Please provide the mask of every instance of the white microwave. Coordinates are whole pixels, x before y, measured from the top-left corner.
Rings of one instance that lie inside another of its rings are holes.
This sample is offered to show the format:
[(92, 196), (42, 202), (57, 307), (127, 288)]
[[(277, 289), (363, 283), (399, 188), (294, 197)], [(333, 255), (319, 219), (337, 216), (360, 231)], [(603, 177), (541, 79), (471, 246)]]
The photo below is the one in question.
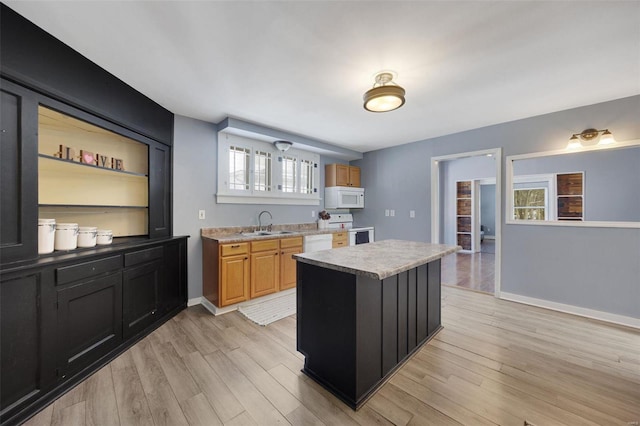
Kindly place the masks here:
[(364, 188), (338, 187), (327, 187), (325, 190), (325, 208), (330, 209), (337, 209), (364, 208)]

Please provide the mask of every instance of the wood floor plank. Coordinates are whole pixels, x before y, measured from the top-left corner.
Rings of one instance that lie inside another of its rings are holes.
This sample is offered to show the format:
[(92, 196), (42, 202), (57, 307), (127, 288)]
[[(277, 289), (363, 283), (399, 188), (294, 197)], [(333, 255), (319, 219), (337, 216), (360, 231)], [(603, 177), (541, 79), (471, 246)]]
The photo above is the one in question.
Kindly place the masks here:
[(162, 369), (179, 403), (180, 402), (193, 397), (201, 393), (200, 389), (191, 376), (182, 359), (178, 354), (171, 342), (163, 343), (154, 343), (151, 341), (152, 346)]
[(225, 426), (262, 426), (255, 422), (251, 416), (245, 411), (244, 412), (235, 417), (229, 421), (224, 423)]
[[(53, 412), (51, 422), (52, 425), (63, 425), (71, 419), (75, 419), (79, 416), (80, 410), (82, 413), (82, 424), (84, 424), (85, 406), (85, 394), (86, 384), (85, 382), (81, 382), (59, 398), (53, 403)], [(76, 406), (69, 411), (68, 408)]]
[(124, 353), (110, 363), (111, 371), (114, 387), (114, 391), (117, 404), (120, 421), (122, 425), (128, 425), (153, 426), (153, 421), (144, 390), (130, 351)]
[(190, 426), (218, 426), (223, 424), (209, 403), (205, 395), (200, 393), (191, 397), (181, 401), (180, 404)]
[(228, 356), (234, 364), (275, 407), (286, 417), (300, 406), (300, 402), (292, 395), (288, 391), (241, 349), (237, 349), (229, 353)]
[(187, 355), (184, 359), (185, 364), (190, 373), (206, 397), (220, 419), (225, 424), (245, 411), (244, 407), (233, 394), (217, 373), (212, 369), (200, 353), (197, 352)]
[(320, 392), (315, 389), (303, 378), (295, 374), (282, 364), (279, 364), (268, 371), (274, 378), (299, 400), (316, 416), (323, 422), (328, 425), (358, 425), (358, 423), (352, 419), (328, 398), (330, 394), (325, 391)]
[(41, 411), (32, 417), (23, 424), (23, 426), (49, 426), (52, 422), (53, 408), (53, 404), (46, 407)]
[(85, 426), (85, 402), (81, 401), (69, 406), (62, 408), (55, 413), (52, 422), (53, 426)]
[(408, 424), (414, 416), (410, 411), (404, 409), (378, 392), (367, 402), (367, 405), (383, 416), (396, 426), (404, 426)]
[(303, 405), (299, 405), (297, 408), (286, 415), (287, 420), (294, 426), (322, 426), (326, 424), (323, 422)]
[(231, 361), (223, 352), (217, 351), (206, 356), (205, 359), (216, 373), (222, 378), (236, 398), (241, 402), (245, 409), (256, 422), (272, 425), (284, 425), (289, 424), (285, 417), (281, 414), (275, 406), (271, 404), (251, 382)]
[(86, 426), (120, 426), (120, 421), (110, 365), (107, 365), (96, 372), (86, 380), (85, 396)]
[(146, 395), (152, 417), (156, 426), (177, 426), (188, 425), (187, 421), (157, 358), (149, 339), (144, 339), (130, 349)]

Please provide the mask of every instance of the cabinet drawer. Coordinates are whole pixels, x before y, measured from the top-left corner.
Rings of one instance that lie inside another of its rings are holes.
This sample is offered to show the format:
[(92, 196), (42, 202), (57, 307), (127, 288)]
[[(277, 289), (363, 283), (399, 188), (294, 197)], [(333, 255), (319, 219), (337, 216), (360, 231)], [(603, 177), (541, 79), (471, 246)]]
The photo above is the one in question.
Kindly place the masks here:
[(332, 248), (343, 247), (348, 245), (349, 244), (345, 241), (336, 241), (334, 240), (332, 244)]
[(126, 267), (148, 262), (154, 260), (163, 259), (164, 255), (164, 248), (162, 245), (161, 247), (157, 247), (138, 251), (125, 254), (124, 265)]
[(281, 239), (280, 242), (280, 248), (285, 249), (285, 248), (298, 247), (298, 246), (302, 247), (303, 243), (303, 238), (301, 237), (295, 237), (293, 238), (289, 238)]
[(347, 232), (340, 232), (338, 233), (334, 233), (333, 236), (333, 240), (334, 242), (343, 241), (348, 241)]
[(279, 240), (263, 240), (261, 241), (252, 241), (251, 244), (251, 252), (256, 252), (270, 250), (277, 250), (279, 246)]
[(118, 255), (98, 260), (65, 267), (57, 268), (56, 271), (56, 284), (60, 285), (97, 275), (103, 273), (119, 269), (122, 267), (122, 258)]
[(248, 252), (249, 243), (237, 243), (233, 244), (224, 244), (220, 246), (220, 252), (221, 256), (229, 256), (234, 255), (247, 254)]

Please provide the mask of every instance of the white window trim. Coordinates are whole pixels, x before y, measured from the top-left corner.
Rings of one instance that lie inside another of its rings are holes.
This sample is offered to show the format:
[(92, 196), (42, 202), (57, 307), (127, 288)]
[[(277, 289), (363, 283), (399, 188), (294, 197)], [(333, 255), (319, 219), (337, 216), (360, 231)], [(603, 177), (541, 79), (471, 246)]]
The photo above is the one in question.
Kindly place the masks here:
[[(289, 149), (285, 155), (296, 158), (296, 192), (282, 192), (282, 163), (279, 158), (284, 155), (270, 143), (219, 132), (218, 143), (217, 191), (216, 202), (223, 204), (229, 203), (236, 204), (272, 204), (295, 205), (320, 205), (320, 191), (319, 187), (320, 177), (320, 155), (297, 149)], [(229, 166), (229, 146), (236, 146), (249, 148), (251, 153), (249, 180), (249, 190), (233, 190), (228, 188)], [(254, 190), (255, 153), (257, 150), (272, 153), (272, 177), (271, 181), (272, 189), (269, 193)], [(316, 192), (309, 194), (300, 193), (301, 165), (301, 159), (312, 161), (315, 165), (313, 179)]]

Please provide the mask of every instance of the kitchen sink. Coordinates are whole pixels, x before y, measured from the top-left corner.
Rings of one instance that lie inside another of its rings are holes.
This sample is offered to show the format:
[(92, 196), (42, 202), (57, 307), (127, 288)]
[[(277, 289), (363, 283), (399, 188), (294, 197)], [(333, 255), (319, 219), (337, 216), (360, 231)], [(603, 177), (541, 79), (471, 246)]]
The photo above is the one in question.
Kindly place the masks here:
[(272, 235), (271, 233), (264, 231), (256, 231), (254, 232), (243, 232), (241, 235), (250, 237), (255, 236), (265, 236)]
[(253, 232), (243, 232), (241, 235), (249, 237), (260, 236), (281, 235), (291, 234), (295, 232), (293, 231), (255, 231)]

